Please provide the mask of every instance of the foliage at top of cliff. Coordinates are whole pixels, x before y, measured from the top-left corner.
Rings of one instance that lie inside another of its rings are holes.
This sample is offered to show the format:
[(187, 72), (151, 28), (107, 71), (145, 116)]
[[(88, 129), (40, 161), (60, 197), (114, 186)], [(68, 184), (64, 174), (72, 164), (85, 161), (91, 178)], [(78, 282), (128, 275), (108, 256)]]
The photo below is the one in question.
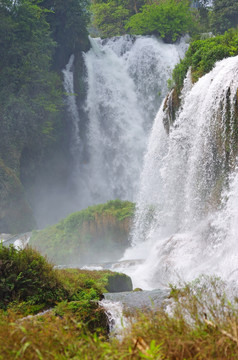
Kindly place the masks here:
[(183, 82), (189, 67), (191, 67), (192, 73), (192, 79), (194, 83), (201, 77), (207, 73), (212, 70), (216, 62), (225, 58), (238, 55), (238, 30), (232, 29), (228, 31), (223, 35), (220, 35), (203, 40), (199, 40), (193, 41), (190, 45), (185, 57), (175, 68), (173, 72), (173, 80), (176, 87), (179, 92), (183, 86)]
[(161, 37), (167, 42), (173, 42), (183, 34), (188, 33), (193, 36), (199, 36), (199, 34), (211, 31), (215, 34), (222, 34), (227, 30), (238, 25), (238, 4), (236, 0), (201, 0), (151, 0), (93, 0), (91, 10), (93, 14), (92, 18), (92, 22), (101, 37), (109, 37), (122, 35), (129, 31), (130, 34), (145, 35), (153, 34)]
[(54, 66), (60, 70), (67, 63), (69, 56), (79, 50), (86, 51), (89, 47), (87, 27), (90, 21), (89, 0), (40, 0), (39, 6), (46, 10), (46, 19), (50, 26), (52, 38), (58, 44), (54, 56)]
[(177, 0), (167, 0), (157, 3), (147, 4), (142, 7), (140, 12), (132, 16), (125, 26), (125, 29), (129, 31), (132, 34), (142, 35), (151, 34), (157, 35), (163, 39), (167, 42), (171, 43), (176, 41), (180, 37), (185, 34), (190, 32), (193, 28), (194, 19), (193, 14), (190, 8), (190, 2), (187, 0), (175, 1)]
[(113, 200), (106, 203), (88, 207), (88, 208), (72, 214), (55, 225), (46, 228), (40, 231), (34, 231), (29, 243), (57, 264), (81, 264), (106, 261), (111, 261), (116, 260), (122, 256), (125, 249), (129, 244), (128, 239), (131, 219), (134, 212), (134, 204), (128, 201)]
[(100, 215), (107, 216), (114, 216), (117, 220), (121, 221), (133, 215), (135, 204), (129, 201), (122, 201), (117, 199), (115, 200), (111, 200), (104, 204), (100, 204), (88, 207), (88, 208), (72, 214), (67, 217), (67, 218), (63, 220), (64, 225), (68, 226), (72, 229), (75, 226), (80, 226), (85, 221), (95, 220), (96, 216)]
[(132, 34), (145, 35), (154, 34), (159, 36), (168, 42), (174, 42), (180, 36), (186, 33), (194, 31), (194, 24), (199, 22), (196, 10), (190, 8), (190, 0), (162, 0), (158, 1), (136, 0), (110, 0), (104, 1), (98, 0), (94, 0), (91, 8), (93, 15), (93, 24), (99, 31), (100, 36), (107, 37), (122, 35), (129, 31)]

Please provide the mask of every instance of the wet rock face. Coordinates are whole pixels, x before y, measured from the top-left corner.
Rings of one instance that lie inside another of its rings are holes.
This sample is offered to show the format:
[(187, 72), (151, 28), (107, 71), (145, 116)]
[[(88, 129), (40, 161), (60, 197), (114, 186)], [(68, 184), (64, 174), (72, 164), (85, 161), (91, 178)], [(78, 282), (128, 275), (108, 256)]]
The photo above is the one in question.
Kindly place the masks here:
[(179, 108), (180, 104), (180, 100), (178, 92), (175, 86), (167, 96), (165, 100), (163, 109), (164, 113), (163, 123), (167, 133), (169, 133), (170, 128), (173, 124), (175, 120), (176, 116), (176, 113)]

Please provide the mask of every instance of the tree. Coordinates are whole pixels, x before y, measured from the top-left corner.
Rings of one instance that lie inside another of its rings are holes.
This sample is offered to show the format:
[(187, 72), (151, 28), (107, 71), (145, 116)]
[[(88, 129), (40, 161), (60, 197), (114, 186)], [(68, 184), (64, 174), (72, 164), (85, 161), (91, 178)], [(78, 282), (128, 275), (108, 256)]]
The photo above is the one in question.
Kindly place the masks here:
[(235, 28), (238, 24), (238, 1), (236, 0), (213, 0), (213, 4), (211, 16), (211, 22), (212, 30), (215, 32), (213, 33), (222, 34), (227, 30), (231, 28)]
[[(15, 4), (12, 2), (0, 1), (0, 106), (1, 110), (0, 119), (0, 130), (3, 138), (0, 147), (0, 156), (12, 169), (17, 169), (19, 165), (19, 157), (24, 146), (42, 146), (52, 139), (53, 133), (58, 121), (57, 112), (62, 105), (62, 95), (61, 84), (59, 76), (50, 71), (52, 55), (56, 45), (51, 37), (49, 25), (46, 20), (46, 11), (30, 0), (20, 0)], [(46, 132), (46, 128), (51, 131)]]
[(57, 68), (62, 68), (71, 54), (75, 52), (76, 49), (87, 50), (88, 42), (88, 34), (87, 27), (90, 21), (89, 4), (89, 0), (43, 0), (40, 4), (41, 7), (48, 10), (47, 17), (54, 41), (58, 44), (54, 58), (54, 62)]
[(126, 32), (124, 27), (129, 18), (129, 10), (125, 8), (121, 5), (117, 5), (115, 1), (111, 1), (107, 3), (95, 4), (92, 5), (92, 10), (94, 15), (93, 20), (93, 24), (99, 31), (101, 37), (109, 37), (122, 35)]
[(190, 9), (190, 2), (186, 0), (176, 1), (178, 0), (160, 0), (160, 3), (154, 3), (151, 5), (146, 5), (142, 7), (142, 12), (138, 13), (131, 17), (127, 24), (126, 23), (125, 29), (130, 31), (130, 33), (135, 34), (143, 35), (148, 34), (153, 34), (158, 35), (162, 38), (167, 42), (175, 42), (179, 36), (183, 35), (191, 30), (193, 26), (193, 22), (192, 13)]
[(93, 24), (99, 32), (101, 37), (110, 37), (114, 36), (123, 35), (126, 33), (125, 26), (131, 16), (135, 14), (140, 10), (141, 6), (145, 4), (145, 0), (105, 0), (107, 1), (99, 0), (94, 0), (92, 5), (91, 10), (93, 14)]

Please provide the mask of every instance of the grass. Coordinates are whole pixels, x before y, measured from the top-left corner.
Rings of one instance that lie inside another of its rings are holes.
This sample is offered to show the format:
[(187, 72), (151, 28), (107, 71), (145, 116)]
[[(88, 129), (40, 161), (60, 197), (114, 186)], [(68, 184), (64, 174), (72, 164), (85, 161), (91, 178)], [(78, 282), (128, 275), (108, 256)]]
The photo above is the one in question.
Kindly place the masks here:
[[(68, 359), (81, 360), (118, 360), (122, 359), (135, 360), (139, 359), (170, 360), (211, 360), (238, 359), (238, 299), (234, 297), (231, 302), (228, 298), (226, 284), (218, 278), (203, 276), (193, 282), (176, 286), (171, 286), (170, 296), (161, 307), (154, 310), (144, 309), (140, 311), (127, 312), (132, 318), (130, 328), (125, 330), (125, 335), (122, 340), (108, 338), (108, 321), (102, 308), (98, 305), (98, 301), (102, 296), (102, 292), (107, 290), (110, 283), (109, 279), (119, 275), (108, 271), (89, 271), (73, 269), (56, 270), (38, 253), (30, 248), (18, 251), (12, 247), (8, 248), (0, 247), (0, 269), (1, 273), (0, 282), (0, 360), (11, 359), (37, 360), (46, 359), (64, 360)], [(26, 315), (36, 313), (49, 306), (51, 308), (46, 314), (28, 317)]]
[(129, 330), (126, 330), (125, 335), (122, 341), (115, 339), (108, 339), (107, 334), (101, 329), (90, 331), (82, 320), (77, 302), (66, 303), (62, 302), (53, 311), (43, 316), (24, 319), (20, 321), (12, 311), (0, 313), (0, 359), (53, 359), (64, 360), (68, 359), (81, 360), (118, 360), (122, 359), (187, 360), (197, 359), (202, 360), (209, 359), (223, 360), (238, 359), (238, 308), (236, 299), (231, 303), (225, 294), (226, 288), (224, 283), (216, 278), (202, 277), (193, 282), (179, 287), (171, 286), (170, 298), (165, 305), (152, 312), (147, 310), (137, 312), (133, 314), (134, 319)]

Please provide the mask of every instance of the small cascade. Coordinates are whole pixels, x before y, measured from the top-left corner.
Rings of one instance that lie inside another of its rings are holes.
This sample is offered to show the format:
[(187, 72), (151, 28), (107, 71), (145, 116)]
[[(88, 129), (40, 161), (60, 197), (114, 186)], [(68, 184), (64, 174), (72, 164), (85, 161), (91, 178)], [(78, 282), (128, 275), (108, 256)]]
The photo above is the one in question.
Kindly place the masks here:
[(66, 95), (66, 100), (68, 108), (68, 110), (71, 116), (72, 122), (72, 129), (71, 134), (72, 132), (71, 147), (71, 152), (74, 159), (78, 156), (79, 151), (81, 150), (80, 141), (80, 132), (79, 128), (80, 124), (80, 120), (76, 102), (75, 94), (74, 89), (74, 75), (73, 71), (74, 61), (74, 55), (72, 54), (69, 59), (69, 61), (64, 70), (62, 71), (64, 79), (64, 87)]
[(122, 335), (122, 331), (128, 326), (128, 321), (123, 315), (123, 306), (121, 302), (117, 301), (113, 301), (104, 299), (99, 302), (99, 305), (104, 309), (108, 319), (109, 325), (109, 330), (111, 335), (114, 336), (120, 337)]
[[(203, 77), (192, 87), (188, 75), (182, 95), (182, 104), (169, 131), (164, 128), (164, 118), (166, 114), (166, 105), (162, 105), (156, 117), (150, 138), (147, 152), (145, 157), (132, 234), (132, 248), (126, 252), (124, 259), (139, 258), (144, 258), (144, 263), (137, 268), (133, 275), (136, 285), (146, 289), (164, 285), (180, 279), (190, 280), (202, 273), (215, 273), (226, 277), (236, 271), (238, 251), (237, 242), (237, 209), (235, 201), (238, 196), (238, 179), (236, 163), (237, 122), (238, 56), (219, 61), (211, 72)], [(235, 260), (230, 262), (230, 255)]]
[[(153, 119), (163, 98), (167, 91), (167, 81), (171, 74), (174, 67), (184, 55), (187, 45), (184, 39), (177, 45), (169, 45), (153, 37), (133, 37), (128, 35), (109, 39), (90, 39), (91, 49), (84, 56), (85, 65), (87, 70), (87, 96), (84, 109), (85, 115), (88, 119), (83, 139), (76, 125), (74, 139), (76, 149), (79, 143), (83, 146), (83, 153), (88, 155), (82, 160), (81, 149), (76, 157), (78, 158), (77, 171), (73, 174), (78, 190), (78, 200), (79, 208), (116, 198), (130, 200), (134, 200), (137, 191), (144, 153)], [(72, 75), (69, 62), (67, 74)], [(68, 99), (75, 103), (74, 97)], [(77, 119), (76, 124), (80, 123)]]

